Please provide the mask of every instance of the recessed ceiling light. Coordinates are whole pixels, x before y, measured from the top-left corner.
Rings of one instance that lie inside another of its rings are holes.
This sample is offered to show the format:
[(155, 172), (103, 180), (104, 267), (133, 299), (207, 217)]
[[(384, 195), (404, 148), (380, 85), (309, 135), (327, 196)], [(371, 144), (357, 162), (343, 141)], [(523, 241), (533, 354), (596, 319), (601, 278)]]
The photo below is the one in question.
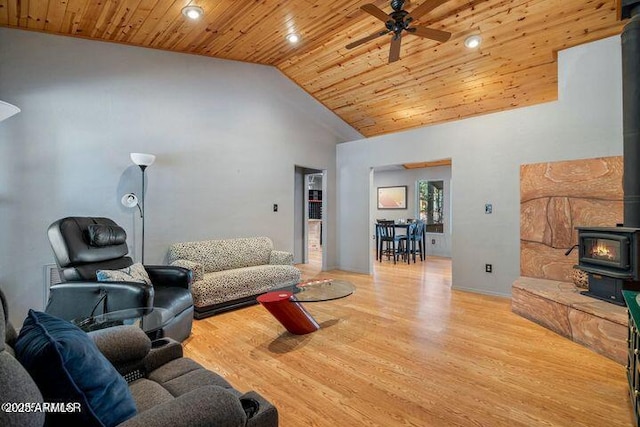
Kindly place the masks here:
[(186, 17), (193, 20), (200, 18), (203, 14), (204, 12), (202, 8), (198, 6), (192, 5), (191, 5), (184, 7), (182, 10), (182, 14)]
[(300, 37), (298, 34), (292, 33), (286, 36), (287, 41), (288, 41), (293, 44), (297, 43), (300, 39)]
[(482, 40), (481, 36), (477, 35), (473, 35), (468, 37), (467, 37), (464, 42), (465, 46), (468, 48), (472, 49), (476, 48), (481, 45)]

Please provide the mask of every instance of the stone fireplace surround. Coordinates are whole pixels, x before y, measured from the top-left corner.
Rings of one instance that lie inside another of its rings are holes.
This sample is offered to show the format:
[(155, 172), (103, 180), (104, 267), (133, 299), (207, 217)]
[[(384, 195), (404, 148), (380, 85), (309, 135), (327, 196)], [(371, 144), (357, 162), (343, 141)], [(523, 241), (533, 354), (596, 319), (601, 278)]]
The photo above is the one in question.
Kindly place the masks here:
[(521, 165), (521, 277), (512, 285), (512, 311), (622, 364), (626, 363), (627, 316), (625, 308), (582, 295), (571, 281), (572, 267), (578, 263), (576, 250), (568, 257), (564, 253), (577, 242), (576, 226), (597, 226), (614, 227), (623, 221), (622, 156), (612, 157)]

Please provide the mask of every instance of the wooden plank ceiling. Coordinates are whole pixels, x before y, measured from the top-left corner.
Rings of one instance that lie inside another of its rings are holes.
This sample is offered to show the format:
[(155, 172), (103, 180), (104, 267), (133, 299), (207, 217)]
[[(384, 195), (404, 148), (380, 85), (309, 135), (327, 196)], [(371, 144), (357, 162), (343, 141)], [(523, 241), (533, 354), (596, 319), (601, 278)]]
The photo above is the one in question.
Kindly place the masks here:
[[(19, 28), (276, 66), (305, 90), (366, 136), (373, 136), (557, 99), (557, 50), (621, 33), (623, 22), (617, 21), (616, 0), (450, 0), (422, 17), (417, 23), (453, 33), (449, 41), (440, 43), (410, 35), (404, 37), (399, 61), (388, 65), (388, 52), (391, 36), (384, 36), (351, 50), (344, 49), (348, 43), (383, 29), (383, 23), (358, 8), (370, 2), (387, 12), (391, 11), (388, 0), (26, 0), (0, 0), (0, 26)], [(205, 14), (198, 22), (182, 17), (181, 8), (194, 3), (204, 8)], [(480, 34), (484, 41), (479, 49), (471, 50), (464, 48), (464, 39), (471, 34)], [(293, 46), (284, 39), (292, 31), (301, 35), (301, 41)], [(404, 5), (409, 12), (426, 0), (413, 0)]]

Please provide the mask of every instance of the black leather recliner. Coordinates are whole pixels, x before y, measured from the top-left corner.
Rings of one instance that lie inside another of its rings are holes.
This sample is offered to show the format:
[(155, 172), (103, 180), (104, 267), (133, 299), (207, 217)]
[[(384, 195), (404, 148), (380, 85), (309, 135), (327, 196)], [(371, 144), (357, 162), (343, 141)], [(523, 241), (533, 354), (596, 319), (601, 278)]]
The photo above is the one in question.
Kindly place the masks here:
[(64, 283), (51, 286), (49, 300), (45, 311), (66, 320), (71, 320), (119, 310), (143, 307), (161, 307), (167, 309), (167, 323), (158, 334), (183, 342), (190, 334), (192, 325), (194, 307), (190, 287), (192, 279), (191, 271), (184, 268), (168, 266), (144, 266), (152, 282), (152, 286), (143, 283), (131, 282), (97, 282), (96, 270), (115, 270), (125, 268), (134, 263), (127, 255), (126, 233), (113, 221), (107, 218), (93, 217), (66, 217), (51, 224), (48, 230), (48, 236)]

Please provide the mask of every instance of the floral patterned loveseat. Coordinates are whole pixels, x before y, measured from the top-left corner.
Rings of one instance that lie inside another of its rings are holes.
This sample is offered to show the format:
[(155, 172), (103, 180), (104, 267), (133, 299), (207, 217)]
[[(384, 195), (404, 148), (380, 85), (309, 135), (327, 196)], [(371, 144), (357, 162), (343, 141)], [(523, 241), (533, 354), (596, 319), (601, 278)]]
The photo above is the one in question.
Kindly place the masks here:
[(183, 267), (192, 270), (194, 278), (191, 289), (195, 307), (194, 318), (201, 319), (225, 311), (257, 303), (255, 298), (262, 293), (282, 289), (291, 290), (300, 280), (300, 271), (293, 266), (293, 253), (274, 250), (272, 241), (267, 237), (256, 237), (175, 243), (170, 246), (168, 256), (170, 265)]

